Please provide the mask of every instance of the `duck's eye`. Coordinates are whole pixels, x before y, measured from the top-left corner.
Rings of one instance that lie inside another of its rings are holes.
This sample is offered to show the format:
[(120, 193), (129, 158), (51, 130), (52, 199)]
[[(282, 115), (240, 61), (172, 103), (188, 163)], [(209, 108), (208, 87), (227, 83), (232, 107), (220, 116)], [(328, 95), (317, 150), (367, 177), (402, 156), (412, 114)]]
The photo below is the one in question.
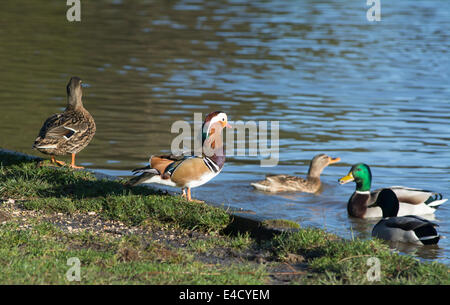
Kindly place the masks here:
[(223, 119), (222, 117), (222, 121), (225, 121), (224, 117)]

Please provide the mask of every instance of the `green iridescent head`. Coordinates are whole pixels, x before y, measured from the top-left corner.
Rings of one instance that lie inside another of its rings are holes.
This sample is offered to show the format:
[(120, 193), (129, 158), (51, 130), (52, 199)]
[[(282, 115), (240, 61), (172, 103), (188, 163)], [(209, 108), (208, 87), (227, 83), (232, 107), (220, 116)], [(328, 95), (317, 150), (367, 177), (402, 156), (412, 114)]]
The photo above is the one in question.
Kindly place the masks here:
[(348, 174), (338, 180), (340, 184), (345, 184), (352, 181), (355, 181), (356, 185), (356, 190), (359, 191), (370, 191), (372, 176), (369, 166), (365, 164), (361, 163), (352, 166), (352, 167)]

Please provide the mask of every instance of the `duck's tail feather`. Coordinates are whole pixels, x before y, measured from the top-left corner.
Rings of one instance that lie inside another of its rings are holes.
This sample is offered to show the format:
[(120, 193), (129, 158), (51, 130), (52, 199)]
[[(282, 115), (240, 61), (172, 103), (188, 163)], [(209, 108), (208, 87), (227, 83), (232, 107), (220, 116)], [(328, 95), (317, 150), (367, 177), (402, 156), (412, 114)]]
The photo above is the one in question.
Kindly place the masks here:
[(435, 228), (434, 229), (435, 224), (433, 223), (429, 223), (429, 224), (418, 228), (414, 230), (414, 232), (419, 239), (424, 245), (436, 244), (440, 241), (440, 236)]
[(140, 168), (133, 169), (132, 171), (133, 175), (140, 174), (138, 173), (151, 172), (157, 171), (149, 166), (151, 165), (148, 165), (148, 166)]
[(419, 239), (424, 245), (428, 245), (437, 244), (439, 241), (441, 237), (440, 235), (436, 235), (432, 236), (429, 236), (423, 237)]
[(256, 189), (262, 191), (270, 192), (271, 190), (272, 189), (268, 186), (266, 181), (258, 181), (260, 182), (255, 182), (250, 184)]
[(134, 169), (132, 171), (134, 176), (135, 175), (139, 174), (141, 175), (132, 178), (124, 184), (126, 185), (124, 186), (128, 186), (128, 187), (137, 185), (144, 182), (144, 181), (148, 180), (154, 176), (160, 174), (157, 170), (150, 167), (151, 166), (146, 166), (146, 167)]
[(58, 145), (56, 144), (43, 145), (39, 146), (34, 144), (32, 147), (32, 149), (54, 149), (58, 147)]
[(437, 209), (438, 207), (447, 201), (449, 200), (447, 199), (439, 199), (441, 200), (427, 201), (426, 204), (430, 207), (432, 207)]

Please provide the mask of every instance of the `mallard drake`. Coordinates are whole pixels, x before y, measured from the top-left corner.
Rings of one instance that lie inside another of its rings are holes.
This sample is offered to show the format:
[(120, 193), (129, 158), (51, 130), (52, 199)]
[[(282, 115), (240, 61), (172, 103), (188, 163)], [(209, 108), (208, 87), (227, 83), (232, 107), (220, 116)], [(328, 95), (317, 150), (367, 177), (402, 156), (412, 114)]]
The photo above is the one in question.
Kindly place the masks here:
[(82, 80), (77, 77), (72, 77), (67, 86), (67, 93), (68, 99), (67, 106), (64, 112), (59, 114), (55, 114), (47, 119), (41, 128), (32, 148), (37, 150), (45, 154), (51, 155), (51, 162), (57, 165), (65, 165), (65, 163), (55, 159), (55, 155), (64, 155), (68, 153), (72, 154), (72, 161), (69, 167), (76, 168), (84, 168), (75, 165), (75, 155), (87, 146), (93, 138), (96, 130), (96, 126), (93, 118), (87, 110), (83, 107), (82, 98), (82, 87), (81, 89)]
[(421, 217), (414, 215), (410, 215), (397, 217), (399, 209), (399, 201), (394, 192), (390, 189), (382, 189), (380, 192), (374, 205), (379, 206), (382, 211), (382, 215), (383, 219), (378, 222), (374, 227), (372, 231), (372, 236), (390, 241), (398, 242), (411, 243), (421, 245), (437, 244), (440, 240), (440, 236), (435, 228), (438, 224), (429, 221)]
[[(340, 184), (345, 184), (352, 181), (356, 182), (356, 189), (350, 198), (347, 205), (348, 214), (353, 217), (361, 218), (382, 217), (382, 211), (378, 206), (374, 207), (370, 207), (376, 200), (381, 189), (370, 191), (372, 179), (371, 171), (368, 165), (361, 163), (352, 166), (348, 174), (338, 180)], [(442, 194), (430, 191), (399, 186), (389, 187), (395, 194), (400, 202), (398, 216), (411, 215), (422, 215), (433, 214), (440, 205), (447, 201), (447, 199), (442, 199)]]
[(267, 175), (265, 180), (253, 183), (250, 184), (258, 190), (269, 192), (298, 192), (315, 193), (319, 191), (321, 184), (320, 176), (325, 167), (329, 165), (340, 161), (340, 158), (332, 158), (325, 154), (317, 154), (311, 161), (306, 179), (297, 176), (281, 175)]
[(220, 173), (225, 163), (225, 152), (223, 148), (222, 132), (224, 127), (231, 128), (228, 122), (227, 115), (223, 112), (217, 111), (211, 113), (206, 116), (202, 129), (203, 153), (198, 156), (181, 156), (169, 155), (151, 156), (149, 160), (149, 165), (143, 168), (134, 169), (133, 174), (141, 174), (129, 180), (125, 185), (132, 186), (143, 183), (155, 183), (182, 188), (182, 196), (187, 198), (188, 201), (192, 201), (191, 194), (191, 189), (205, 184)]

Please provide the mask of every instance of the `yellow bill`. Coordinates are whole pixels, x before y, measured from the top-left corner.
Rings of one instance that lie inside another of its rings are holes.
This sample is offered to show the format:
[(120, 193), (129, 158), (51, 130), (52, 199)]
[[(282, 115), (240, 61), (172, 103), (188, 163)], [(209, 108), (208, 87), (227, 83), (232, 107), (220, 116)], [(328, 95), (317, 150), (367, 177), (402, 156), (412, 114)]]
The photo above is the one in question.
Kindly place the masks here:
[(338, 182), (341, 184), (345, 184), (349, 182), (354, 181), (354, 178), (352, 172), (349, 172), (347, 175), (339, 179)]

